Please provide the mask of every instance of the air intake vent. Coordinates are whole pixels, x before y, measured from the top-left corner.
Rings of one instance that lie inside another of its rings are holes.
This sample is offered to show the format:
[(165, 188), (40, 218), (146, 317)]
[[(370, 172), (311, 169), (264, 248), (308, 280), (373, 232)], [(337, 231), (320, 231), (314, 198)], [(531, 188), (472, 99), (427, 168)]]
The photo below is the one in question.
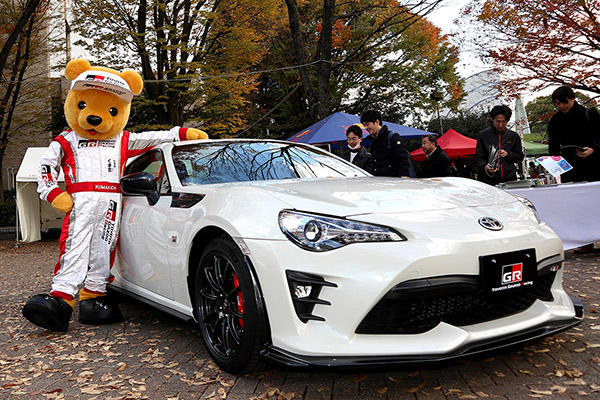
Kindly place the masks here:
[(549, 268), (539, 272), (540, 274), (534, 281), (534, 285), (504, 294), (494, 295), (480, 288), (477, 277), (465, 276), (456, 276), (440, 277), (403, 282), (393, 288), (374, 306), (356, 329), (356, 334), (416, 334), (425, 332), (444, 322), (456, 326), (466, 326), (505, 317), (526, 310), (537, 300), (546, 301), (553, 301), (551, 289), (557, 271)]
[(321, 276), (288, 270), (286, 273), (289, 289), (296, 313), (300, 320), (305, 323), (309, 320), (326, 321), (323, 317), (317, 316), (312, 314), (315, 304), (331, 305), (330, 302), (318, 298), (323, 286), (338, 287), (333, 283), (325, 281)]

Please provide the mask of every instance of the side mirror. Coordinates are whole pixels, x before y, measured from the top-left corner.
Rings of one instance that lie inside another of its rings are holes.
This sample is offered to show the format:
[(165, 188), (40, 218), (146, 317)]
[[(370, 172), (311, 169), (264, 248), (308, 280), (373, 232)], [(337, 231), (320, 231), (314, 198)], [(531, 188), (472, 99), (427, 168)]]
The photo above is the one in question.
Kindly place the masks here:
[(145, 172), (132, 173), (121, 178), (120, 183), (123, 194), (128, 195), (136, 195), (140, 194), (146, 196), (148, 201), (151, 206), (155, 205), (158, 201), (160, 197), (158, 193), (155, 178), (153, 175)]

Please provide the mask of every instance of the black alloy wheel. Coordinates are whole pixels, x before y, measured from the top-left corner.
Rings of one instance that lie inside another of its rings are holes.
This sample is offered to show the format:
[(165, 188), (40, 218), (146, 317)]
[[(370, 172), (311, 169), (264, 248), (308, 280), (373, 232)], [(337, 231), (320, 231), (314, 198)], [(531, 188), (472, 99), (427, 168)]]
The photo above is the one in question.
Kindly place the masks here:
[(265, 318), (257, 302), (261, 300), (257, 295), (251, 274), (237, 245), (230, 238), (223, 236), (213, 240), (208, 244), (200, 258), (195, 280), (196, 308), (200, 328), (206, 347), (213, 359), (222, 369), (232, 373), (249, 372), (255, 370), (258, 364), (260, 347), (264, 342), (266, 329)]

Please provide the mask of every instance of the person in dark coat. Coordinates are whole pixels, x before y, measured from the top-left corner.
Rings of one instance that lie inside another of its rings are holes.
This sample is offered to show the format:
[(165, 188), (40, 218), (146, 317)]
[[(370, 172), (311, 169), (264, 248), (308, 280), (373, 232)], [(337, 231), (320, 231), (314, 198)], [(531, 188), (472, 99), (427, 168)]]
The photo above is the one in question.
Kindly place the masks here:
[(347, 142), (347, 147), (343, 148), (341, 153), (341, 157), (368, 172), (371, 172), (371, 155), (362, 144), (362, 129), (356, 125), (352, 125), (346, 130)]
[(579, 104), (576, 100), (574, 91), (568, 86), (561, 86), (552, 93), (552, 99), (558, 109), (557, 113), (552, 116), (548, 124), (549, 151), (550, 155), (564, 157), (572, 165), (573, 169), (561, 175), (561, 182), (568, 182), (595, 181), (600, 180), (600, 115), (595, 108), (587, 108)]
[[(568, 86), (561, 86), (552, 93), (552, 99), (559, 111), (551, 117), (547, 129), (549, 141), (549, 154), (555, 156), (563, 156), (574, 168), (561, 175), (561, 182), (600, 181), (600, 115), (595, 108), (587, 108), (577, 103), (574, 91)], [(595, 249), (594, 244), (590, 243), (574, 250), (574, 253), (600, 252), (600, 249)]]
[(490, 113), (490, 117), (492, 121), (492, 126), (478, 133), (476, 151), (474, 161), (478, 168), (479, 172), (478, 179), (492, 185), (517, 179), (517, 168), (515, 164), (521, 162), (524, 158), (521, 140), (517, 133), (506, 128), (506, 126), (512, 114), (510, 108), (504, 105), (493, 107)]
[(380, 113), (374, 110), (365, 111), (361, 116), (361, 122), (369, 133), (371, 144), (370, 150), (372, 158), (372, 174), (376, 176), (399, 177), (408, 177), (410, 173), (409, 155), (404, 144), (401, 139), (399, 134), (388, 130), (387, 126), (382, 125), (382, 118)]
[(435, 135), (424, 135), (421, 140), (421, 146), (426, 155), (426, 159), (424, 162), (420, 177), (426, 178), (450, 176), (453, 175), (450, 160), (448, 156), (437, 144), (437, 140)]

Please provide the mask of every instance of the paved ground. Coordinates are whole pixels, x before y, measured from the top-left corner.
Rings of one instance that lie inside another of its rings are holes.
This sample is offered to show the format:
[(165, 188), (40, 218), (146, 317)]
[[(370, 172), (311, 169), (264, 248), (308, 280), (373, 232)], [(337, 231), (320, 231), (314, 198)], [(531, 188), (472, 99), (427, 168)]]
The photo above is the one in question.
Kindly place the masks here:
[(76, 314), (67, 334), (49, 333), (30, 324), (21, 315), (21, 307), (31, 295), (47, 290), (53, 265), (58, 253), (57, 241), (27, 244), (18, 249), (13, 248), (13, 242), (0, 242), (0, 271), (4, 277), (0, 285), (0, 399), (275, 399), (279, 400), (304, 399), (514, 399), (546, 398), (559, 399), (600, 398), (600, 323), (598, 319), (600, 307), (600, 254), (579, 256), (567, 255), (565, 284), (570, 294), (581, 297), (585, 304), (586, 321), (572, 330), (508, 351), (425, 368), (354, 371), (324, 371), (269, 369), (261, 373), (237, 377), (222, 372), (210, 361), (194, 326), (133, 301), (122, 304), (126, 322), (102, 327), (91, 327), (78, 324)]

